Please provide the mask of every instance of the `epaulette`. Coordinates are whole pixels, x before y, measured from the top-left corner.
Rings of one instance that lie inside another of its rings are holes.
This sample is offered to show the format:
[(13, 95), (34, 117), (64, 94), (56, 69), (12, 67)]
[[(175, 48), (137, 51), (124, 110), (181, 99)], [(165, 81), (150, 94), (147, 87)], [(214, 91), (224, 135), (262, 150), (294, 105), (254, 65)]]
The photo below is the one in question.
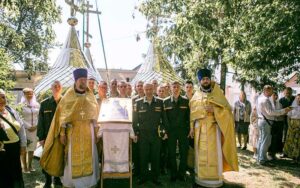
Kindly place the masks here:
[(169, 96), (165, 98), (164, 101), (172, 99), (171, 98), (171, 96)]
[(131, 97), (133, 99), (131, 100), (136, 100), (139, 96), (140, 95), (135, 95)]
[(138, 99), (135, 101), (137, 102), (145, 99), (143, 97)]
[(186, 96), (180, 96), (184, 99), (189, 100)]
[(162, 101), (163, 103), (163, 99), (162, 99), (158, 97), (154, 96), (154, 100), (155, 99), (159, 101)]
[(50, 97), (47, 98), (41, 101), (41, 103), (42, 103), (50, 99)]
[(157, 96), (156, 98), (164, 101), (164, 99), (160, 97)]

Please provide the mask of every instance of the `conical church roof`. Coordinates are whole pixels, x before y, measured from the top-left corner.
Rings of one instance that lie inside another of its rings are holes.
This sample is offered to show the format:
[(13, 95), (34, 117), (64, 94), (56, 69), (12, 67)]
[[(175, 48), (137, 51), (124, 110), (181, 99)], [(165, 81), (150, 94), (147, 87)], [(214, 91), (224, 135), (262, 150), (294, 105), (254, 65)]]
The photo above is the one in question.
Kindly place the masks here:
[(87, 58), (87, 59), (90, 63), (93, 68), (93, 69), (97, 70), (94, 65), (92, 58), (92, 56), (90, 50), (91, 43), (86, 42), (85, 45), (86, 49), (85, 47), (85, 54)]
[(162, 51), (159, 47), (155, 45), (155, 40), (153, 40), (153, 41), (150, 45), (144, 62), (141, 66), (137, 74), (133, 80), (132, 79), (132, 83), (134, 83), (138, 81), (144, 81), (144, 82), (153, 80), (154, 79), (161, 83), (176, 81), (178, 81), (183, 84), (183, 79), (178, 76), (173, 68), (166, 58), (163, 55)]
[(96, 79), (98, 82), (102, 80), (99, 74), (92, 64), (90, 63), (88, 59), (83, 52), (80, 45), (75, 27), (77, 23), (76, 18), (71, 18), (67, 21), (71, 26), (65, 43), (64, 43), (63, 47), (54, 64), (46, 75), (39, 83), (35, 88), (35, 93), (38, 94), (51, 88), (51, 84), (56, 80), (60, 81), (63, 87), (69, 87), (74, 84), (73, 71), (78, 68), (88, 68), (88, 74)]

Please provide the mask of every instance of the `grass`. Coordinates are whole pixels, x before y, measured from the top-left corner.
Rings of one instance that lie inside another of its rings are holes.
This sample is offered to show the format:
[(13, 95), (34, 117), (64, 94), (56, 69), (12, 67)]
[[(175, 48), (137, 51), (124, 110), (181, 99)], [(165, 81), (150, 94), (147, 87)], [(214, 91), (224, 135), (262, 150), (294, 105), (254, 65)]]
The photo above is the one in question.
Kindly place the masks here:
[[(266, 188), (300, 188), (300, 168), (299, 164), (294, 164), (292, 160), (288, 159), (282, 159), (274, 161), (275, 167), (265, 167), (257, 165), (255, 160), (252, 157), (253, 153), (250, 151), (238, 150), (238, 154), (240, 171), (238, 172), (228, 172), (224, 173), (224, 179), (225, 183), (223, 187), (226, 188), (257, 188), (261, 187)], [(44, 177), (39, 166), (38, 160), (35, 158), (33, 165), (36, 171), (29, 174), (23, 174), (24, 179), (26, 188), (43, 188)], [(191, 188), (193, 183), (193, 179), (190, 175), (187, 182), (180, 182), (170, 183), (168, 174), (160, 177), (163, 184), (162, 188)], [(154, 188), (155, 186), (150, 182), (145, 183), (143, 186), (137, 186), (135, 178), (134, 180), (133, 187), (146, 188)], [(112, 186), (105, 186), (109, 188), (112, 188)], [(122, 186), (115, 186), (119, 188), (122, 188)]]

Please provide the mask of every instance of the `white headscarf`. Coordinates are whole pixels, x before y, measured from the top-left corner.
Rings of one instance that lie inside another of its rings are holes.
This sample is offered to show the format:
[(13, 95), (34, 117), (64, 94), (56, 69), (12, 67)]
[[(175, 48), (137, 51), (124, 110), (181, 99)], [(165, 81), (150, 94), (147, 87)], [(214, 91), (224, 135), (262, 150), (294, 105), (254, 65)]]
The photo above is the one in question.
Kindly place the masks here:
[(28, 102), (23, 92), (23, 96), (21, 98), (21, 102), (19, 103), (24, 104), (25, 104), (32, 107), (38, 107), (39, 105), (39, 103), (37, 102), (35, 94), (33, 92), (33, 95), (32, 99)]
[(288, 112), (288, 114), (287, 114), (290, 118), (295, 119), (300, 119), (300, 106), (297, 101), (298, 101), (298, 97), (300, 97), (299, 95), (297, 96), (296, 96), (291, 106), (293, 107), (292, 111)]

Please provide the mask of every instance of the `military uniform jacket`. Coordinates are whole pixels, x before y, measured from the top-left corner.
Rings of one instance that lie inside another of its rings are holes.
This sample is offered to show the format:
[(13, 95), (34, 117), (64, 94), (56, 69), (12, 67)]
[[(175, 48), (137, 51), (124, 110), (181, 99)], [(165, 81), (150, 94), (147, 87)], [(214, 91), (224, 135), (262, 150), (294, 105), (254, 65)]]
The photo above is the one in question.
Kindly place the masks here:
[(39, 141), (44, 140), (46, 139), (51, 123), (56, 110), (57, 104), (53, 97), (54, 96), (50, 97), (41, 102), (41, 106), (39, 112), (38, 122), (37, 129), (37, 135), (39, 139)]
[(167, 131), (170, 133), (171, 133), (176, 130), (189, 132), (189, 128), (190, 114), (189, 102), (188, 98), (187, 98), (183, 96), (179, 96), (177, 101), (176, 103), (173, 97), (174, 96), (168, 96), (164, 101), (164, 110), (166, 111), (166, 115), (168, 120), (168, 127)]
[(141, 97), (143, 98), (138, 99), (134, 105), (133, 122), (134, 129), (136, 134), (138, 135), (142, 134), (145, 136), (149, 136), (149, 138), (152, 138), (153, 136), (158, 137), (158, 127), (160, 126), (161, 131), (162, 130), (166, 130), (168, 125), (167, 119), (166, 116), (163, 105), (163, 101), (157, 97), (153, 97), (151, 104), (147, 103), (146, 97)]

